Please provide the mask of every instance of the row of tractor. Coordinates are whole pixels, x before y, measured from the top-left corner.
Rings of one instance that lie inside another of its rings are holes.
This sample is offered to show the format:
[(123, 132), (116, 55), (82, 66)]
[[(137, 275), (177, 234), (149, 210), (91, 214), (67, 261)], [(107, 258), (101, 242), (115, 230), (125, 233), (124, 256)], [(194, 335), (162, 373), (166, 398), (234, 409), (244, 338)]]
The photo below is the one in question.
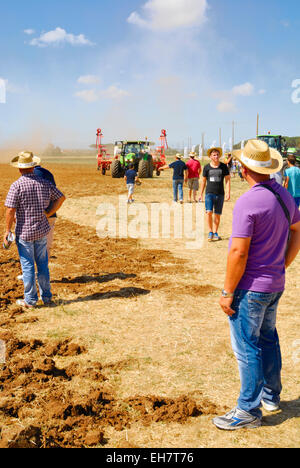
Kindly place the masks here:
[(159, 169), (166, 164), (166, 151), (168, 148), (166, 129), (161, 131), (160, 140), (160, 145), (153, 150), (152, 148), (154, 144), (146, 139), (144, 140), (116, 141), (115, 144), (113, 158), (107, 151), (106, 146), (102, 144), (103, 133), (101, 129), (97, 129), (97, 135), (96, 146), (98, 151), (97, 160), (97, 168), (104, 176), (108, 170), (113, 178), (122, 178), (131, 164), (138, 174), (139, 178), (152, 178), (155, 172), (157, 176), (161, 175)]
[[(114, 154), (112, 157), (107, 151), (106, 146), (102, 144), (103, 133), (101, 129), (97, 129), (96, 147), (98, 152), (97, 157), (97, 168), (104, 176), (108, 170), (113, 178), (122, 178), (129, 166), (133, 164), (134, 168), (138, 174), (139, 178), (152, 178), (155, 173), (158, 177), (160, 174), (160, 168), (166, 165), (166, 150), (168, 149), (167, 136), (167, 132), (163, 129), (160, 136), (160, 145), (154, 148), (154, 143), (148, 141), (148, 139), (143, 140), (115, 141)], [(256, 136), (258, 139), (266, 142), (270, 147), (275, 149), (280, 152), (285, 162), (283, 170), (287, 167), (287, 158), (289, 154), (293, 154), (296, 158), (297, 164), (300, 168), (300, 150), (296, 148), (289, 148), (285, 138), (280, 135), (274, 135), (268, 134)]]

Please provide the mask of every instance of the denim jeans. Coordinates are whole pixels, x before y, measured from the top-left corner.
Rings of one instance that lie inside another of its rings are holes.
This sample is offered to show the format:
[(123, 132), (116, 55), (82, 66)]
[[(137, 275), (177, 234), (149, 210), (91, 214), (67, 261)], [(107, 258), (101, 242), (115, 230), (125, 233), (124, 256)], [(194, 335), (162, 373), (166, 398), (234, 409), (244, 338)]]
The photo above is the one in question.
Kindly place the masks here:
[(183, 187), (184, 179), (180, 179), (176, 180), (173, 180), (173, 189), (174, 201), (177, 202), (178, 200), (178, 190), (179, 192), (179, 201), (183, 201)]
[(35, 269), (35, 263), (37, 267), (37, 276), (40, 295), (44, 303), (49, 303), (52, 297), (50, 283), (50, 278), (48, 265), (47, 242), (47, 236), (41, 239), (33, 242), (27, 242), (18, 237), (16, 241), (19, 254), (23, 277), (24, 287), (24, 296), (25, 302), (29, 305), (35, 305), (38, 300), (38, 296), (36, 284)]
[(260, 408), (262, 399), (267, 402), (278, 404), (280, 400), (280, 396), (282, 388), (281, 381), (281, 367), (282, 367), (280, 346), (276, 326), (276, 314), (279, 301), (283, 293), (262, 293), (243, 290), (237, 290), (234, 299), (232, 307), (236, 314), (229, 318), (231, 335), (232, 347), (238, 362), (241, 382), (241, 390), (238, 402), (238, 408), (251, 413), (256, 414), (255, 410)]

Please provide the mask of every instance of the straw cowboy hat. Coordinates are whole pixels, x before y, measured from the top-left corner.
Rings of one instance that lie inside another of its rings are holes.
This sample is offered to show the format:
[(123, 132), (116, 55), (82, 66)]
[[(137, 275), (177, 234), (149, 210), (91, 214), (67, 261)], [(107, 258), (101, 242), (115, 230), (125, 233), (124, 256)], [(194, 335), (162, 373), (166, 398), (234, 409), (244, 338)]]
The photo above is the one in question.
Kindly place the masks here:
[(233, 151), (233, 155), (241, 164), (245, 166), (249, 169), (259, 174), (266, 175), (272, 174), (278, 172), (282, 169), (283, 165), (283, 159), (281, 155), (276, 149), (270, 148), (266, 142), (259, 140), (249, 140), (244, 149)]
[(40, 164), (41, 160), (41, 159), (36, 156), (34, 156), (32, 152), (26, 151), (19, 153), (17, 157), (13, 158), (12, 162), (11, 160), (11, 165), (16, 168), (23, 169), (29, 169), (36, 166)]
[(191, 152), (190, 151), (189, 156), (193, 158), (197, 157), (197, 153), (195, 152)]
[(218, 151), (221, 157), (223, 154), (223, 149), (219, 147), (212, 147), (214, 148), (210, 148), (207, 152), (208, 157), (210, 157), (212, 152), (214, 151)]
[(177, 153), (175, 157), (178, 159), (182, 159), (183, 156), (181, 155), (183, 154)]

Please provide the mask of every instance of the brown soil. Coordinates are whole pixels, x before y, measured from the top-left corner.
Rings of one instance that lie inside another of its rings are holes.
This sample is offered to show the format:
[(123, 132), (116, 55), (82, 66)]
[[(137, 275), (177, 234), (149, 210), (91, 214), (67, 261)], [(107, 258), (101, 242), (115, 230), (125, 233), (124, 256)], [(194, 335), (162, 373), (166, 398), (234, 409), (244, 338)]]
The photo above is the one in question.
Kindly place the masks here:
[[(15, 279), (20, 273), (20, 267), (15, 247), (8, 251), (0, 250), (0, 324), (1, 328), (0, 339), (5, 341), (7, 349), (7, 363), (0, 368), (0, 422), (1, 428), (0, 447), (20, 448), (61, 447), (89, 447), (107, 444), (106, 432), (107, 426), (122, 431), (136, 423), (145, 425), (176, 422), (184, 425), (190, 418), (197, 418), (204, 414), (215, 414), (222, 409), (201, 396), (196, 399), (191, 395), (169, 398), (150, 395), (139, 395), (122, 399), (116, 397), (111, 379), (129, 364), (128, 360), (103, 365), (83, 359), (87, 350), (69, 337), (62, 340), (30, 340), (19, 334), (19, 324), (30, 324), (39, 321), (38, 315), (26, 316), (21, 308), (14, 306), (16, 299), (23, 297), (23, 284)], [(185, 264), (183, 260), (174, 257), (166, 250), (148, 250), (141, 248), (136, 240), (100, 240), (92, 229), (61, 219), (57, 223), (55, 235), (56, 239), (51, 260), (55, 265), (52, 276), (54, 298), (58, 305), (114, 298), (130, 298), (144, 295), (167, 286), (164, 275), (174, 273)], [(95, 175), (86, 189), (81, 188), (82, 171), (76, 169), (71, 177), (64, 177), (63, 172), (59, 173), (59, 186), (63, 187), (66, 194), (78, 197), (91, 194), (93, 184), (98, 191), (99, 174)], [(3, 200), (16, 174), (11, 169), (1, 168), (3, 181), (0, 191), (0, 216), (3, 220)], [(211, 285), (190, 286), (187, 294), (204, 296), (213, 293), (215, 289)], [(84, 396), (79, 391), (81, 380), (90, 390)], [(56, 362), (60, 357), (69, 358), (68, 364), (62, 367)], [(115, 280), (125, 283), (123, 287), (111, 287), (110, 283)], [(109, 188), (112, 180), (104, 179)], [(182, 290), (178, 285), (178, 294)], [(71, 386), (76, 380), (77, 386)], [(189, 271), (186, 265), (185, 274)]]

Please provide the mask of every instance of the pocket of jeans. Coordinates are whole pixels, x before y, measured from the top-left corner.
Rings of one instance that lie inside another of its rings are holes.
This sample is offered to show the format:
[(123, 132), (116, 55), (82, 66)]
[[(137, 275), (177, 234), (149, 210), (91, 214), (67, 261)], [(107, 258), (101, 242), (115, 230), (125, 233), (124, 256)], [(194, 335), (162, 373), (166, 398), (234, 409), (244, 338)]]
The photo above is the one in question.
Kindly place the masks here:
[(248, 295), (248, 308), (249, 316), (255, 318), (256, 318), (262, 315), (264, 306), (266, 302), (266, 296), (268, 296), (264, 293), (259, 293), (249, 292)]

